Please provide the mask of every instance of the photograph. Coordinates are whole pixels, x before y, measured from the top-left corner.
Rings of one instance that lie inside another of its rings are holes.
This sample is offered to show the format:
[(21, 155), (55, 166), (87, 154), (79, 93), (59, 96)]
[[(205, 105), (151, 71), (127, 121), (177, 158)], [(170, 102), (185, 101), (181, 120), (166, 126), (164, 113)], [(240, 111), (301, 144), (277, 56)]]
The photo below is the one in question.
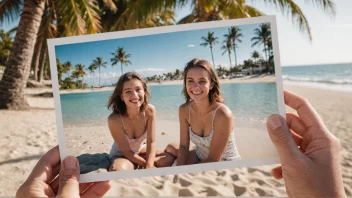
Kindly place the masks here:
[(277, 152), (268, 135), (265, 122), (269, 114), (285, 115), (275, 16), (268, 16), (248, 19), (240, 19), (134, 30), (54, 39), (49, 39), (48, 44), (61, 158), (70, 155), (77, 157), (80, 165), (81, 182), (88, 182), (115, 179), (167, 175), (239, 167), (245, 167), (278, 163)]

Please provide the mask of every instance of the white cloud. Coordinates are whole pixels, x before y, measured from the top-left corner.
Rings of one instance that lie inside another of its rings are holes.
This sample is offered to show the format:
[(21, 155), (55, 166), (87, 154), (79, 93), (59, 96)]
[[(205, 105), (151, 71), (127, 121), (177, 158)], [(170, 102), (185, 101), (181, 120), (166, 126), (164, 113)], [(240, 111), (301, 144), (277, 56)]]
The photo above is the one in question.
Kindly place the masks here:
[[(100, 73), (100, 79), (107, 79), (116, 78), (120, 76), (120, 72), (108, 72), (106, 73)], [(96, 73), (89, 74), (85, 77), (87, 78), (91, 79), (90, 78), (96, 79), (94, 78), (99, 78), (99, 74), (98, 72), (94, 72)]]
[(188, 47), (186, 48), (192, 48), (196, 46), (194, 44), (190, 44), (186, 46)]
[(145, 77), (147, 77), (155, 75), (161, 75), (166, 72), (166, 70), (161, 68), (147, 68), (143, 69), (135, 70), (135, 72), (136, 72), (142, 76)]

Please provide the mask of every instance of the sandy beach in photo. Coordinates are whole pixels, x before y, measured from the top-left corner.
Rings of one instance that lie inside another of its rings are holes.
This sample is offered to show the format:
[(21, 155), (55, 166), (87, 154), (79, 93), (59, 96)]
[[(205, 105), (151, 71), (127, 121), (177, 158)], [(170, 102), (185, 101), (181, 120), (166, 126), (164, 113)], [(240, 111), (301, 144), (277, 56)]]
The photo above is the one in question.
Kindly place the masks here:
[[(184, 174), (112, 181), (113, 186), (106, 196), (191, 196), (287, 196), (283, 181), (277, 181), (270, 174), (270, 170), (275, 165), (233, 169)], [(40, 157), (48, 150), (58, 144), (53, 97), (41, 98), (30, 96), (27, 101), (37, 108), (26, 111), (0, 111), (0, 144), (2, 149), (0, 153), (0, 196), (14, 196), (18, 187), (23, 183)], [(352, 122), (352, 108), (351, 103), (352, 97), (350, 93), (325, 90), (292, 85), (288, 86), (284, 84), (284, 88), (292, 91), (307, 98), (317, 110), (332, 133), (340, 139), (341, 145), (341, 163), (346, 192), (348, 196), (352, 196), (352, 147), (350, 143), (352, 136)], [(93, 152), (88, 146), (100, 143), (105, 139), (98, 135), (107, 129), (99, 128), (90, 128), (95, 138), (87, 139), (87, 143), (81, 140), (76, 140), (76, 144), (82, 148), (75, 154), (79, 155), (84, 152)], [(160, 128), (160, 132), (165, 130), (166, 134), (161, 136), (157, 141), (165, 139), (170, 139), (178, 137), (168, 131), (170, 123), (165, 123), (165, 128)], [(51, 89), (27, 89), (31, 94), (49, 91)], [(101, 148), (109, 150), (111, 146), (111, 142), (104, 142)], [(240, 136), (236, 141), (240, 148)], [(85, 132), (81, 131), (76, 134)]]

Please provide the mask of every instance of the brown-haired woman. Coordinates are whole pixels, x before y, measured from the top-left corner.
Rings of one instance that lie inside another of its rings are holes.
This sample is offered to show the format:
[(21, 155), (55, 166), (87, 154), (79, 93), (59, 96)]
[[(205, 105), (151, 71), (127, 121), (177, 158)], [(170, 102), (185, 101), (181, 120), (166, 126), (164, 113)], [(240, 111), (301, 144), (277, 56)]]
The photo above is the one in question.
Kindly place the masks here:
[(173, 157), (168, 154), (156, 150), (155, 143), (155, 129), (156, 115), (154, 106), (148, 103), (150, 95), (145, 82), (143, 78), (136, 73), (130, 72), (121, 76), (118, 81), (115, 89), (108, 103), (108, 108), (113, 110), (113, 111), (108, 118), (108, 125), (112, 136), (114, 140), (110, 153), (112, 164), (108, 171), (133, 170), (139, 168), (148, 168), (168, 166), (172, 163)]
[[(183, 94), (185, 98), (186, 102), (179, 107), (180, 137), (180, 144), (175, 143), (169, 144), (164, 151), (171, 154), (177, 158), (177, 165), (186, 165), (191, 164), (213, 162), (236, 160), (240, 159), (235, 143), (234, 130), (234, 124), (232, 112), (227, 106), (223, 104), (223, 99), (221, 96), (219, 79), (213, 67), (208, 61), (199, 59), (194, 59), (187, 63), (184, 72)], [(190, 140), (196, 145), (194, 149), (189, 150)]]

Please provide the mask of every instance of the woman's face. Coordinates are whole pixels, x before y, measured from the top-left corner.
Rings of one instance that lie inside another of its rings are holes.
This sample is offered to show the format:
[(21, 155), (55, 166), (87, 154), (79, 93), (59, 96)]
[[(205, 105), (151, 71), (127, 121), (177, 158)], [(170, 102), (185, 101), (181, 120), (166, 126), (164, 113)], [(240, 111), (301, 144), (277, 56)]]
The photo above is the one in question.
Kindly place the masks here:
[(137, 79), (132, 79), (128, 81), (127, 81), (123, 84), (123, 88), (121, 96), (121, 98), (124, 102), (125, 103), (127, 108), (140, 108), (144, 101), (145, 93), (143, 87), (143, 85), (141, 81)]
[(186, 88), (187, 92), (191, 99), (195, 101), (204, 100), (204, 99), (208, 100), (208, 95), (210, 90), (213, 88), (211, 82), (210, 78), (210, 74), (204, 69), (200, 68), (193, 68), (188, 71), (186, 79)]

